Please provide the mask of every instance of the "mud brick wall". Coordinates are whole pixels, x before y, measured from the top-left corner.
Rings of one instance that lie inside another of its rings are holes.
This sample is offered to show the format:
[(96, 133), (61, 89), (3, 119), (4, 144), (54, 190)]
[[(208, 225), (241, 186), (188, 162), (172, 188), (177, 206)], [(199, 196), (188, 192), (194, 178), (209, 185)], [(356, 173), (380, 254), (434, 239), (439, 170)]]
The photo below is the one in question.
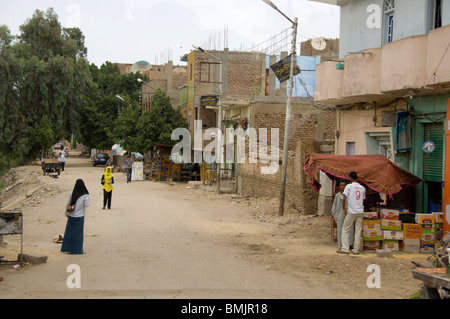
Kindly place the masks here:
[[(324, 111), (322, 112), (312, 113), (292, 114), (289, 136), (289, 151), (295, 150), (297, 142), (306, 139), (312, 139), (317, 141), (334, 140), (335, 132), (335, 111)], [(270, 129), (275, 128), (279, 128), (279, 144), (280, 154), (281, 158), (284, 147), (284, 132), (286, 115), (282, 113), (260, 113), (254, 115), (254, 125), (255, 129), (266, 128), (268, 129), (268, 144), (271, 145), (270, 134)]]
[[(309, 178), (306, 174), (303, 169), (306, 157), (310, 153), (319, 153), (321, 144), (333, 144), (335, 132), (335, 111), (321, 111), (312, 113), (293, 114), (290, 131), (288, 162), (287, 170), (285, 204), (285, 208), (293, 206), (300, 212), (306, 214), (317, 214), (318, 193), (313, 192)], [(240, 165), (241, 191), (243, 195), (252, 196), (264, 196), (268, 197), (279, 198), (281, 186), (281, 179), (285, 118), (285, 114), (267, 113), (260, 113), (254, 115), (254, 125), (256, 129), (263, 128), (268, 128), (268, 146), (271, 146), (270, 135), (270, 128), (280, 128), (279, 138), (280, 156), (279, 169), (277, 173), (272, 175), (265, 175), (261, 174), (260, 168), (268, 164), (250, 164), (249, 161)]]
[[(306, 214), (315, 214), (317, 210), (317, 203), (318, 193), (313, 192), (308, 178), (303, 169), (304, 159), (308, 153), (314, 152), (319, 145), (312, 139), (305, 139), (296, 143), (296, 149), (288, 158), (285, 200), (285, 208), (294, 206), (300, 212)], [(249, 196), (262, 196), (274, 198), (279, 198), (281, 186), (282, 162), (280, 162), (277, 174), (267, 175), (261, 174), (260, 168), (269, 164), (254, 164), (246, 163), (240, 165), (240, 174), (242, 186), (242, 194)]]

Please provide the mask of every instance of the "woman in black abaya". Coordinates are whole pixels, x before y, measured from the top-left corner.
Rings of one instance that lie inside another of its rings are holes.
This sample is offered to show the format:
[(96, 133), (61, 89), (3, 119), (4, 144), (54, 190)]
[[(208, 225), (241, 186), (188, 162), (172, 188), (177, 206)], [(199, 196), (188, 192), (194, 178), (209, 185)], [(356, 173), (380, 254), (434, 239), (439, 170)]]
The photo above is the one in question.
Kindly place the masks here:
[(62, 244), (61, 251), (66, 253), (77, 254), (83, 254), (84, 228), (85, 208), (90, 205), (90, 199), (88, 191), (83, 180), (78, 179), (69, 197), (66, 208), (65, 214), (68, 218)]

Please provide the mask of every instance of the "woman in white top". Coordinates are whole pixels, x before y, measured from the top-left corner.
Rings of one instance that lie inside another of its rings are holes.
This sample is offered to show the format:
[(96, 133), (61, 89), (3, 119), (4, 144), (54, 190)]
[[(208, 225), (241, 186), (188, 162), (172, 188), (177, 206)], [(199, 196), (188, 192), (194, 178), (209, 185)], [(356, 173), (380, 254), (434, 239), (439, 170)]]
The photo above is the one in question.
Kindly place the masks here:
[(65, 214), (68, 218), (62, 244), (61, 251), (66, 253), (77, 254), (83, 254), (84, 226), (85, 208), (90, 205), (90, 200), (89, 193), (82, 179), (78, 179), (69, 197), (66, 208)]

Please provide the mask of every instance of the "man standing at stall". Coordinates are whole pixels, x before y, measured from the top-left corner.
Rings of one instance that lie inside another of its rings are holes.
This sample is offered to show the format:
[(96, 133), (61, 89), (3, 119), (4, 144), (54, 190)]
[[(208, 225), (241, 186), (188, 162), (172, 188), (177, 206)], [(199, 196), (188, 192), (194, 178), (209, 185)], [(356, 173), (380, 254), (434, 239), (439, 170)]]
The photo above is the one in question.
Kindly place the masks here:
[(365, 187), (358, 183), (358, 177), (356, 172), (353, 171), (349, 174), (351, 183), (346, 186), (343, 195), (343, 199), (342, 203), (344, 212), (346, 216), (344, 221), (342, 233), (342, 249), (337, 251), (338, 253), (345, 254), (349, 254), (349, 236), (352, 226), (355, 225), (353, 254), (358, 254), (360, 250), (362, 223), (364, 213)]

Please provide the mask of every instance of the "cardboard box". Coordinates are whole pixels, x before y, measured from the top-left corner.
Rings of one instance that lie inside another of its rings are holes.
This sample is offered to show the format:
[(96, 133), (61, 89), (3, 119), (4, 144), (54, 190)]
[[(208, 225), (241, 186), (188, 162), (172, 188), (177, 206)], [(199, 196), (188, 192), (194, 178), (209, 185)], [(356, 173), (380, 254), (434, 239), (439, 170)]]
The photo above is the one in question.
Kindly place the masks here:
[(399, 214), (400, 214), (399, 210), (387, 209), (381, 209), (380, 212), (381, 219), (395, 220), (399, 220)]
[(434, 214), (416, 214), (415, 218), (416, 222), (416, 223), (424, 225), (424, 224), (429, 225), (429, 224), (433, 224), (435, 223)]
[(435, 226), (435, 232), (438, 233), (443, 233), (444, 226), (443, 223), (436, 223)]
[(367, 220), (378, 220), (378, 212), (364, 212), (364, 219)]
[(434, 252), (434, 250), (435, 246), (431, 244), (421, 244), (420, 247), (420, 253), (430, 253)]
[(435, 212), (433, 213), (434, 215), (435, 223), (438, 224), (438, 223), (442, 223), (444, 222), (443, 213), (444, 212)]
[(379, 220), (363, 220), (362, 223), (362, 229), (365, 230), (381, 230), (381, 221)]
[(397, 240), (383, 240), (382, 245), (382, 249), (388, 249), (392, 251), (399, 251), (399, 241)]
[(436, 236), (435, 234), (429, 233), (422, 233), (421, 236), (421, 240), (420, 238), (421, 244), (435, 244)]
[(402, 231), (402, 222), (398, 220), (381, 219), (381, 229), (384, 230), (389, 230)]
[(420, 239), (413, 239), (405, 238), (404, 240), (400, 241), (399, 240), (399, 245), (400, 251), (416, 253), (419, 253), (420, 251)]
[(434, 233), (436, 232), (435, 228), (435, 224), (422, 224), (421, 227), (421, 233)]
[(404, 223), (403, 226), (403, 230), (404, 238), (413, 239), (420, 239), (421, 237), (421, 232), (422, 226), (419, 224), (410, 224)]
[(363, 245), (363, 249), (366, 250), (376, 250), (381, 248), (381, 241), (365, 241)]
[(403, 231), (399, 231), (383, 230), (383, 239), (392, 240), (403, 240)]
[(383, 234), (381, 229), (373, 229), (371, 230), (363, 230), (362, 232), (362, 236), (364, 241), (376, 241), (383, 240)]

